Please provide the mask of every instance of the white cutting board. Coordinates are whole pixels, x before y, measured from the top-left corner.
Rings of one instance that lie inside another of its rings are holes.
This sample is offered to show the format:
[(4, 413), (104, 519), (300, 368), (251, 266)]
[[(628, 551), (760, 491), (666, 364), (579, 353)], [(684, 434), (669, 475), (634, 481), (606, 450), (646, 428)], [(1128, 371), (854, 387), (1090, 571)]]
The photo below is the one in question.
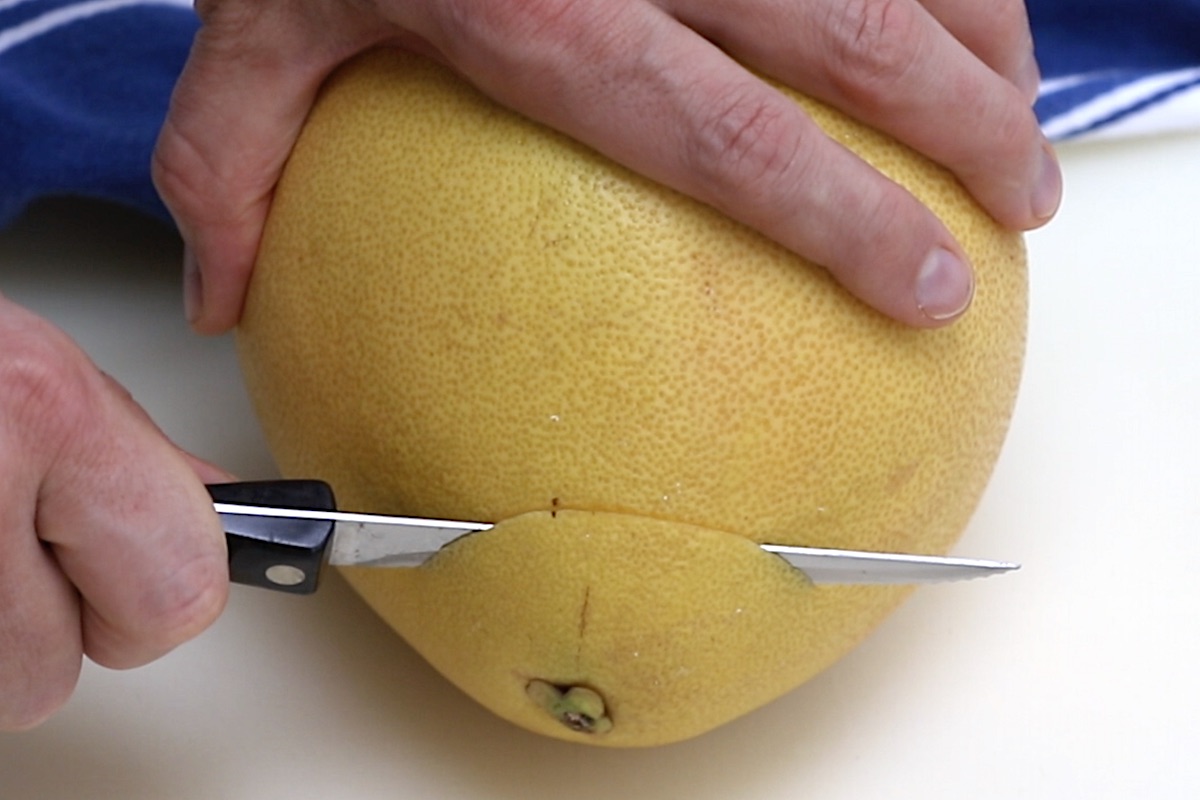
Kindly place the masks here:
[[(860, 649), (805, 687), (705, 737), (660, 749), (622, 752), (580, 747), (535, 737), (491, 716), (442, 680), (333, 578), (315, 598), (300, 599), (236, 587), (227, 612), (211, 631), (152, 666), (123, 674), (88, 666), (71, 705), (40, 730), (0, 736), (0, 797), (4, 800), (270, 800), (274, 798), (563, 798), (923, 798), (1170, 798), (1195, 796), (1200, 787), (1200, 578), (1200, 136), (1069, 146), (1063, 153), (1068, 195), (1060, 217), (1048, 230), (1031, 235), (1032, 315), (1027, 372), (1011, 435), (990, 490), (957, 552), (1025, 562), (1013, 576), (922, 589)], [(129, 215), (77, 204), (40, 210), (0, 238), (0, 290), (62, 323), (183, 444), (247, 477), (272, 477), (272, 467), (240, 384), (230, 341), (194, 339), (179, 318), (177, 247), (168, 233)]]

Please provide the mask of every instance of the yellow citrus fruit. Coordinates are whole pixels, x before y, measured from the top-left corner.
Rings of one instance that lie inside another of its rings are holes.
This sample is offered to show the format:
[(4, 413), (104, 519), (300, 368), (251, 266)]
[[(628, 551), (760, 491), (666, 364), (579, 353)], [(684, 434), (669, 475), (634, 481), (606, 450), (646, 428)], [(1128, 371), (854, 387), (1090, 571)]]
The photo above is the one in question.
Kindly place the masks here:
[(585, 147), (499, 107), (439, 66), (397, 53), (376, 53), (343, 68), (323, 91), (279, 186), (239, 335), (244, 370), (273, 452), (285, 474), (328, 479), (345, 508), (496, 522), (495, 529), (453, 543), (420, 569), (346, 569), (348, 580), (374, 609), (449, 679), (493, 711), (531, 730), (576, 741), (615, 746), (653, 745), (691, 737), (764, 704), (825, 668), (859, 642), (905, 595), (903, 587), (816, 586), (756, 542), (928, 553), (944, 553), (962, 532), (987, 481), (1006, 431), (1021, 369), (1026, 303), (1022, 239), (990, 222), (949, 175), (892, 141), (800, 98), (828, 132), (913, 191), (948, 224), (978, 269), (974, 309), (958, 324), (936, 331), (907, 330), (852, 298), (818, 269), (714, 211), (618, 167)]

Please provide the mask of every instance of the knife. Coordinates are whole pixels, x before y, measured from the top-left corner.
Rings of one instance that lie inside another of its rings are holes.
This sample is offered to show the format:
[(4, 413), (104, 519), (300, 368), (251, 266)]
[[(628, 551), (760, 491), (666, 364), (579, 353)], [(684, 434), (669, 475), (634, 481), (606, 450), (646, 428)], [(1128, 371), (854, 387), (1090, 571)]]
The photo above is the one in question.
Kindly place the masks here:
[[(320, 480), (277, 480), (214, 484), (207, 487), (226, 533), (231, 581), (287, 593), (310, 594), (316, 590), (324, 564), (378, 567), (418, 567), (450, 542), (494, 527), (486, 523), (355, 513), (338, 511), (331, 486)], [(988, 576), (1020, 568), (1016, 563), (976, 559), (767, 544), (759, 545), (764, 551), (778, 555), (817, 584), (908, 584), (942, 582)]]

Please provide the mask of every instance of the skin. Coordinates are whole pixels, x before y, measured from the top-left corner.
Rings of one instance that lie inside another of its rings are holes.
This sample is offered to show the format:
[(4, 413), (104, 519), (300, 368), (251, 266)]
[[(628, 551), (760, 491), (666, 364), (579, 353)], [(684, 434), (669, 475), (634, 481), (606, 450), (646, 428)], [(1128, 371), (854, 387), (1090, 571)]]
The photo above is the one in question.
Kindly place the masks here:
[[(919, 328), (949, 324), (968, 308), (974, 282), (964, 254), (940, 222), (902, 190), (827, 138), (760, 74), (826, 101), (909, 144), (952, 170), (992, 217), (1014, 229), (1033, 229), (1053, 217), (1062, 190), (1058, 167), (1030, 109), (1039, 81), (1025, 11), (1016, 0), (728, 0), (607, 0), (603, 3), (531, 0), (198, 0), (203, 25), (177, 87), (153, 162), (154, 179), (186, 242), (185, 305), (189, 321), (201, 333), (222, 333), (237, 323), (274, 186), (322, 81), (340, 64), (371, 46), (404, 46), (445, 62), (500, 102), (572, 136), (638, 171), (715, 207), (828, 268), (849, 290), (887, 315)], [(83, 657), (114, 669), (143, 665), (200, 633), (219, 615), (228, 594), (224, 542), (202, 484), (230, 476), (173, 446), (122, 388), (103, 374), (57, 328), (0, 298), (0, 729), (32, 728), (61, 708), (73, 690)]]
[(44, 720), (73, 691), (84, 653), (101, 665), (124, 669), (148, 663), (204, 629), (221, 610), (228, 590), (223, 534), (201, 482), (221, 479), (225, 473), (179, 451), (166, 439), (124, 389), (105, 375), (59, 330), (0, 296), (0, 527), (0, 729), (23, 729)]

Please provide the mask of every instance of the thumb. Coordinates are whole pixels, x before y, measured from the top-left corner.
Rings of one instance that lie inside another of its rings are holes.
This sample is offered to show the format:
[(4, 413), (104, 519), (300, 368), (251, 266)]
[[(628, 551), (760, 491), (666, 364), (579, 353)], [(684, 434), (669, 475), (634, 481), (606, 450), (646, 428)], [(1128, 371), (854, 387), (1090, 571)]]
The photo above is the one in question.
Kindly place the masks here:
[(284, 86), (269, 92), (267, 82), (252, 75), (235, 77), (233, 62), (212, 56), (202, 29), (190, 59), (177, 84), (153, 157), (152, 172), (155, 185), (175, 220), (185, 243), (184, 285), (186, 318), (197, 330), (206, 333), (222, 333), (238, 321), (273, 189), (311, 100), (313, 87), (303, 84), (298, 73), (280, 69), (273, 83)]
[(185, 309), (191, 326), (203, 333), (221, 333), (233, 326), (239, 318), (273, 190), (323, 79), (347, 54), (347, 40), (363, 41), (362, 34), (341, 35), (329, 30), (313, 32), (314, 23), (299, 14), (264, 5), (200, 3), (204, 24), (196, 36), (189, 59), (178, 81), (152, 160), (152, 177), (185, 242)]

